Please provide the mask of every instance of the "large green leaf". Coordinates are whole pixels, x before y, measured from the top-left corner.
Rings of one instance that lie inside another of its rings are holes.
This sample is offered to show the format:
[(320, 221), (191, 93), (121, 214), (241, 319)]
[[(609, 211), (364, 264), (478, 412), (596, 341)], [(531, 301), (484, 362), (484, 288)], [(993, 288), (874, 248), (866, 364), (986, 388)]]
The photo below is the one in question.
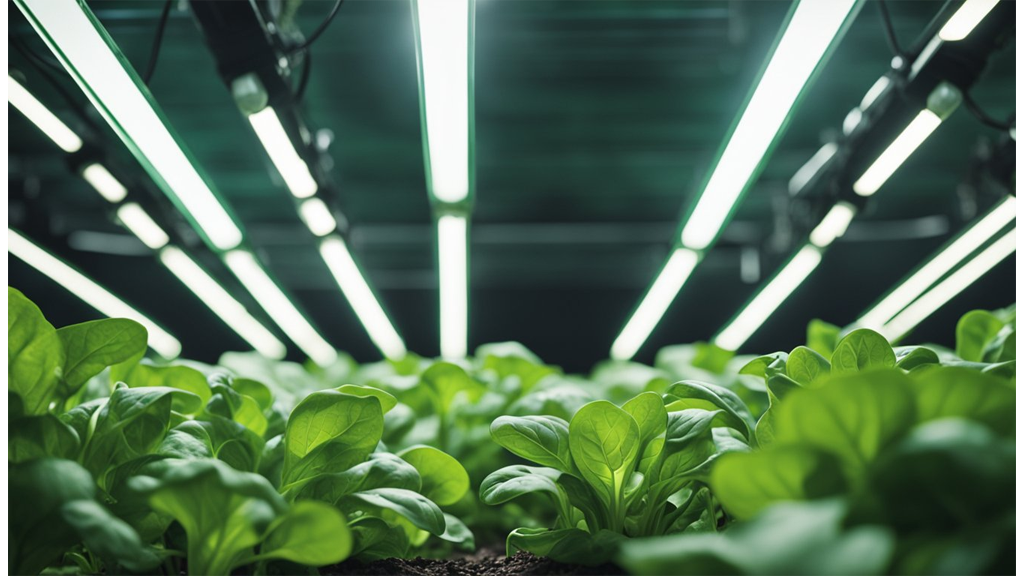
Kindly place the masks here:
[(62, 373), (66, 357), (64, 349), (56, 330), (45, 318), (38, 307), (17, 290), (8, 287), (8, 365), (9, 389), (20, 397), (24, 413), (29, 415), (45, 413), (49, 408), (50, 404), (60, 399)]
[(724, 425), (732, 427), (744, 434), (747, 438), (751, 438), (756, 424), (745, 403), (733, 392), (724, 387), (715, 384), (692, 381), (683, 381), (672, 384), (667, 390), (666, 401), (672, 400), (665, 408), (670, 412), (686, 409), (699, 408), (707, 410), (722, 410), (720, 420)]
[(52, 414), (44, 414), (36, 416), (24, 416), (15, 418), (9, 421), (8, 457), (11, 464), (39, 458), (49, 457), (75, 459), (80, 447), (79, 434), (71, 427)]
[(66, 353), (63, 375), (67, 392), (72, 393), (79, 389), (85, 382), (105, 369), (145, 353), (147, 345), (147, 331), (142, 325), (130, 319), (110, 318), (66, 326), (56, 331)]
[(206, 412), (228, 419), (240, 424), (261, 438), (266, 434), (268, 427), (268, 420), (256, 399), (248, 395), (240, 393), (226, 383), (214, 382), (210, 387), (212, 395), (207, 403)]
[(383, 452), (372, 454), (368, 460), (343, 471), (323, 474), (304, 484), (293, 494), (286, 494), (289, 498), (300, 499), (315, 499), (335, 505), (344, 497), (355, 492), (378, 488), (399, 488), (419, 492), (421, 485), (420, 474), (411, 464), (392, 454)]
[(831, 358), (832, 373), (845, 374), (880, 368), (890, 368), (895, 366), (896, 360), (894, 351), (884, 336), (869, 329), (859, 329), (851, 332), (839, 342)]
[(807, 347), (800, 346), (790, 352), (786, 366), (787, 375), (795, 381), (804, 386), (809, 386), (830, 373), (831, 367), (827, 359), (817, 352)]
[(629, 413), (606, 401), (595, 401), (581, 408), (574, 417), (569, 426), (569, 443), (573, 460), (583, 478), (601, 497), (610, 510), (624, 512), (621, 508), (625, 483), (639, 456), (640, 438), (639, 426)]
[[(98, 502), (93, 500), (76, 500), (63, 505), (61, 509), (62, 518), (79, 534), (85, 546), (92, 554), (105, 560), (110, 568), (122, 566), (132, 572), (150, 572), (159, 566), (161, 559), (157, 552), (144, 544), (139, 535), (132, 527), (112, 514)], [(109, 573), (117, 570), (108, 569)]]
[(985, 423), (1001, 434), (1010, 435), (1014, 433), (1016, 418), (1015, 389), (997, 377), (965, 368), (932, 366), (911, 373), (911, 386), (916, 398), (918, 421), (922, 422), (950, 417), (963, 417)]
[(666, 431), (668, 416), (663, 400), (659, 394), (652, 392), (643, 392), (624, 404), (622, 408), (633, 417), (639, 426), (641, 443), (641, 451), (652, 440)]
[(490, 433), (494, 441), (514, 454), (541, 465), (555, 468), (564, 472), (572, 473), (575, 469), (570, 448), (569, 425), (562, 419), (551, 416), (502, 416), (494, 420), (490, 427)]
[(808, 324), (806, 332), (807, 347), (824, 357), (831, 357), (839, 340), (841, 329), (840, 327), (818, 319), (813, 319)]
[(512, 465), (500, 469), (487, 476), (480, 485), (480, 498), (485, 504), (492, 505), (502, 504), (516, 498), (529, 494), (544, 494), (551, 498), (561, 498), (562, 494), (556, 482), (562, 474), (559, 470), (545, 467), (535, 467), (520, 465)]
[(155, 365), (148, 360), (142, 359), (137, 362), (130, 360), (111, 367), (111, 381), (116, 382), (123, 382), (131, 388), (152, 387), (161, 387), (172, 388), (184, 391), (199, 397), (200, 401), (197, 406), (190, 403), (189, 406), (175, 405), (175, 410), (182, 413), (193, 414), (203, 407), (211, 397), (211, 391), (205, 376), (197, 370), (191, 367), (182, 365), (164, 366)]
[(984, 359), (985, 352), (990, 343), (998, 336), (1005, 324), (1003, 320), (990, 312), (982, 310), (974, 310), (964, 315), (958, 322), (956, 328), (956, 354), (965, 361), (979, 362)]
[(344, 516), (332, 506), (317, 501), (301, 501), (295, 503), (287, 513), (272, 524), (258, 554), (254, 559), (280, 559), (313, 566), (322, 566), (339, 562), (347, 557), (352, 549), (352, 536)]
[(444, 452), (430, 446), (415, 446), (399, 452), (398, 456), (414, 467), (418, 472), (421, 479), (421, 486), (420, 493), (441, 506), (448, 506), (456, 503), (467, 493), (470, 487), (470, 480), (468, 474), (459, 461)]
[(439, 536), (445, 532), (445, 521), (443, 513), (435, 503), (418, 493), (408, 490), (397, 488), (375, 488), (354, 493), (348, 498), (355, 498), (371, 506), (395, 512), (406, 519), (418, 528)]
[(615, 556), (621, 543), (626, 540), (624, 536), (604, 529), (594, 534), (575, 528), (552, 530), (541, 528), (518, 528), (510, 533), (506, 543), (507, 553), (510, 557), (519, 549), (563, 563), (595, 566), (606, 563)]

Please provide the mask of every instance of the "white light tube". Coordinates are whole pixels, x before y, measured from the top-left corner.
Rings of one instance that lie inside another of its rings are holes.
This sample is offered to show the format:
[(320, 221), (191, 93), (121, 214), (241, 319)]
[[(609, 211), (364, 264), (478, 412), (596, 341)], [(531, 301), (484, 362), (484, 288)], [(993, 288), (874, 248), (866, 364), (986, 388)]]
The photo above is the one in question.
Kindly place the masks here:
[(998, 3), (998, 0), (966, 0), (962, 5), (947, 22), (939, 32), (939, 38), (945, 41), (960, 41), (967, 37), (970, 33)]
[(613, 359), (626, 360), (632, 358), (647, 339), (668, 308), (700, 260), (697, 252), (684, 248), (676, 248), (650, 289), (612, 346), (610, 355)]
[(396, 331), (373, 293), (351, 255), (342, 238), (333, 236), (322, 241), (320, 248), (321, 254), (334, 278), (374, 343), (386, 358), (397, 360), (406, 356), (406, 348), (401, 338)]
[(819, 264), (821, 260), (821, 252), (813, 246), (807, 245), (802, 248), (779, 272), (713, 340), (716, 345), (728, 350), (737, 350), (756, 332), (776, 309), (791, 295)]
[(682, 232), (682, 245), (694, 249), (704, 249), (710, 244), (725, 223), (726, 219), (790, 113), (801, 91), (842, 27), (848, 15), (856, 4), (855, 0), (801, 0), (798, 5), (756, 89)]
[(318, 198), (311, 198), (302, 202), (299, 208), (299, 212), (302, 219), (313, 234), (317, 236), (326, 236), (336, 229), (337, 223), (331, 212), (324, 202)]
[(181, 250), (173, 246), (169, 246), (160, 251), (160, 258), (163, 264), (216, 315), (228, 326), (262, 355), (274, 359), (282, 359), (286, 353), (286, 347), (268, 330), (257, 320), (215, 280), (204, 271), (200, 266)]
[(440, 340), (442, 357), (453, 360), (465, 358), (468, 348), (468, 269), (467, 246), (468, 242), (466, 218), (462, 216), (444, 215), (439, 218), (437, 226), (438, 241), (440, 305)]
[(81, 273), (36, 245), (19, 233), (8, 228), (8, 252), (42, 273), (104, 315), (113, 318), (127, 318), (142, 324), (148, 332), (148, 346), (166, 359), (174, 359), (181, 353), (181, 343), (151, 320)]
[(309, 198), (318, 190), (318, 186), (307, 165), (298, 154), (273, 108), (268, 106), (259, 112), (251, 114), (248, 118), (253, 128), (275, 166), (293, 195), (298, 198)]
[(856, 209), (853, 205), (846, 202), (840, 202), (833, 206), (819, 224), (810, 234), (809, 238), (812, 244), (821, 248), (827, 247), (836, 239), (842, 236), (846, 231), (849, 225), (856, 213)]
[(807, 184), (828, 162), (835, 154), (838, 150), (838, 145), (830, 142), (825, 144), (793, 175), (788, 184), (788, 189), (791, 195), (797, 195)]
[(265, 271), (252, 254), (243, 250), (233, 250), (224, 255), (224, 261), (245, 287), (292, 341), (296, 343), (314, 362), (321, 366), (327, 366), (334, 362), (338, 356), (336, 350), (320, 336)]
[(101, 164), (94, 163), (88, 165), (82, 172), (83, 178), (107, 201), (115, 204), (123, 200), (127, 195), (127, 189)]
[(890, 341), (906, 334), (921, 322), (1009, 256), (1016, 251), (1015, 228), (1009, 231), (967, 263), (918, 299), (888, 322), (881, 331)]
[(12, 105), (59, 147), (66, 152), (71, 153), (79, 151), (83, 144), (79, 136), (51, 112), (18, 82), (9, 75), (8, 88), (8, 101)]
[(862, 111), (867, 111), (888, 87), (891, 82), (888, 76), (881, 76), (869, 89), (863, 98), (859, 106)]
[(867, 312), (855, 324), (878, 330), (923, 293), (939, 279), (961, 263), (1008, 224), (1015, 220), (1016, 198), (1010, 195), (984, 216), (973, 224), (968, 229), (904, 281)]
[(126, 203), (117, 208), (117, 215), (120, 221), (148, 247), (155, 250), (159, 249), (169, 243), (169, 238), (165, 231), (156, 223), (142, 207), (134, 203)]
[(438, 200), (444, 202), (460, 202), (469, 194), (469, 73), (469, 37), (471, 10), (471, 0), (415, 0), (418, 27), (428, 163), (430, 192)]
[(869, 196), (874, 194), (927, 138), (942, 122), (941, 118), (932, 111), (925, 109), (920, 112), (902, 132), (879, 156), (853, 185), (854, 192), (861, 196)]
[(127, 62), (103, 28), (84, 4), (75, 0), (15, 0), (29, 21), (115, 131), (168, 195), (177, 199), (215, 247), (224, 250), (236, 247), (242, 240), (242, 233), (174, 137), (159, 110), (133, 69), (125, 66)]

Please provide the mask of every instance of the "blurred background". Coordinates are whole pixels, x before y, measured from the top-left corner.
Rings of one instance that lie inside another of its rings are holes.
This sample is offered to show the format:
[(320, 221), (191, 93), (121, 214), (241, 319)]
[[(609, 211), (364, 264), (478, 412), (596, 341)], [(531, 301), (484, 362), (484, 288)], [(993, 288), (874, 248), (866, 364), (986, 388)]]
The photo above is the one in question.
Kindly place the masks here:
[[(793, 5), (790, 1), (478, 0), (475, 24), (475, 189), (470, 231), (469, 350), (485, 342), (519, 340), (546, 361), (580, 372), (607, 356), (612, 342), (666, 260), (684, 217), (700, 191)], [(308, 80), (297, 108), (316, 146), (339, 222), (347, 223), (347, 243), (410, 351), (427, 356), (438, 355), (438, 280), (431, 206), (426, 184), (412, 12), (408, 0), (346, 0), (310, 50)], [(816, 317), (842, 326), (851, 322), (910, 271), (1014, 186), (1013, 140), (960, 107), (868, 203), (810, 277), (742, 347), (741, 353), (785, 350), (803, 342), (806, 323)], [(174, 129), (245, 228), (248, 245), (328, 342), (363, 362), (381, 357), (336, 285), (285, 187), (218, 71), (217, 59), (188, 2), (171, 1), (149, 89)], [(661, 346), (711, 339), (798, 246), (817, 214), (815, 200), (832, 194), (827, 184), (792, 196), (788, 181), (823, 144), (841, 138), (844, 118), (894, 61), (878, 4), (866, 1), (825, 66), (799, 102), (782, 137), (715, 247), (708, 253), (635, 358), (649, 363)], [(9, 106), (9, 223), (160, 323), (181, 340), (185, 357), (214, 362), (224, 350), (248, 350), (247, 344), (162, 267), (153, 252), (115, 222), (111, 207), (76, 172), (83, 159), (67, 155)], [(86, 134), (111, 170), (182, 246), (280, 339), (288, 342), (164, 196), (50, 53), (15, 5), (9, 2), (9, 72), (74, 131)], [(137, 71), (147, 69), (166, 5), (154, 1), (94, 1), (87, 4)], [(1015, 259), (1010, 257), (917, 327), (913, 340), (952, 344), (956, 319), (969, 309), (1005, 307), (1015, 301)], [(56, 326), (98, 317), (94, 310), (16, 258), (9, 257), (9, 283), (33, 299)], [(995, 50), (969, 93), (990, 117), (1006, 118), (1014, 113), (1016, 64), (1012, 39)], [(887, 2), (895, 37), (909, 51), (927, 41), (925, 33), (945, 2)], [(272, 8), (303, 32), (316, 29), (332, 9), (333, 1), (276, 2)], [(289, 358), (304, 358), (292, 345)]]

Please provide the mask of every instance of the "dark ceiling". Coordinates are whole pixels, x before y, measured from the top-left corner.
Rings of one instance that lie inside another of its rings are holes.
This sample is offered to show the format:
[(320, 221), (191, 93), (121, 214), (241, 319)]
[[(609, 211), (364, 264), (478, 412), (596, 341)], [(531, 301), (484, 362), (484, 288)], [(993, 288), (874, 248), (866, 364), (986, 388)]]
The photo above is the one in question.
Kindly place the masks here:
[[(579, 372), (607, 355), (608, 347), (667, 256), (682, 211), (692, 203), (790, 8), (790, 1), (566, 1), (478, 0), (476, 19), (476, 205), (472, 216), (470, 346), (497, 340), (520, 340), (546, 360)], [(437, 279), (423, 162), (411, 11), (409, 0), (346, 0), (334, 22), (313, 47), (313, 70), (302, 108), (309, 125), (334, 135), (329, 151), (353, 250), (410, 349), (424, 355), (438, 354)], [(318, 256), (313, 238), (298, 219), (290, 197), (220, 78), (186, 4), (175, 1), (150, 89), (177, 132), (234, 210), (264, 262), (330, 342), (364, 362), (379, 357)], [(1000, 135), (959, 109), (892, 178), (796, 295), (749, 341), (745, 351), (785, 350), (801, 342), (806, 321), (818, 317), (843, 325), (855, 317), (994, 198), (961, 187), (976, 153)], [(892, 59), (875, 3), (869, 0), (794, 114), (788, 129), (718, 245), (702, 263), (637, 358), (649, 362), (662, 345), (708, 339), (749, 298), (762, 278), (741, 276), (740, 254), (754, 250), (763, 275), (772, 272), (794, 245), (786, 237), (789, 177), (831, 136)], [(112, 222), (106, 203), (69, 169), (62, 153), (9, 107), (9, 222), (66, 258), (164, 325), (184, 343), (184, 355), (206, 361), (245, 344), (160, 266), (150, 252)], [(258, 310), (173, 210), (67, 76), (51, 71), (51, 83), (23, 53), (11, 49), (9, 64), (41, 100), (78, 130), (91, 130), (106, 145), (114, 169), (167, 213), (164, 221), (243, 302)], [(148, 59), (163, 2), (89, 2), (90, 6), (130, 61), (140, 69)], [(1014, 265), (1010, 258), (919, 327), (918, 339), (950, 343), (956, 318), (968, 309), (1002, 307), (1015, 300)], [(11, 257), (8, 282), (34, 298), (57, 326), (92, 318), (96, 313)], [(1015, 57), (1012, 44), (997, 54), (971, 94), (994, 117), (1014, 113)], [(897, 36), (906, 47), (914, 45), (942, 2), (889, 2)], [(43, 55), (45, 48), (11, 2), (9, 34), (22, 47)], [(330, 8), (331, 1), (306, 1), (297, 10), (301, 28), (313, 30)]]

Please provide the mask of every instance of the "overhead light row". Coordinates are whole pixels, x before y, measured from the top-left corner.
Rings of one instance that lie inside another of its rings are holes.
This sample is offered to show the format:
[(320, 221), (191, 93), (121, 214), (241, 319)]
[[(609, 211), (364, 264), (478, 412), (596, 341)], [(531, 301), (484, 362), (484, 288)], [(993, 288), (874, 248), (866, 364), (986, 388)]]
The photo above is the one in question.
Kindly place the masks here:
[[(701, 257), (717, 238), (744, 192), (749, 186), (792, 112), (800, 94), (837, 40), (858, 3), (854, 0), (831, 0), (826, 2), (799, 0), (770, 60), (697, 201), (696, 205), (683, 224), (680, 239), (681, 244), (694, 258), (692, 265), (684, 266), (691, 258), (676, 250), (614, 343), (611, 353), (614, 358), (630, 359), (647, 339)], [(796, 179), (810, 178), (836, 151), (827, 145), (817, 156), (816, 163)], [(679, 271), (684, 269), (687, 274), (680, 276)], [(674, 275), (663, 279), (664, 274)]]

